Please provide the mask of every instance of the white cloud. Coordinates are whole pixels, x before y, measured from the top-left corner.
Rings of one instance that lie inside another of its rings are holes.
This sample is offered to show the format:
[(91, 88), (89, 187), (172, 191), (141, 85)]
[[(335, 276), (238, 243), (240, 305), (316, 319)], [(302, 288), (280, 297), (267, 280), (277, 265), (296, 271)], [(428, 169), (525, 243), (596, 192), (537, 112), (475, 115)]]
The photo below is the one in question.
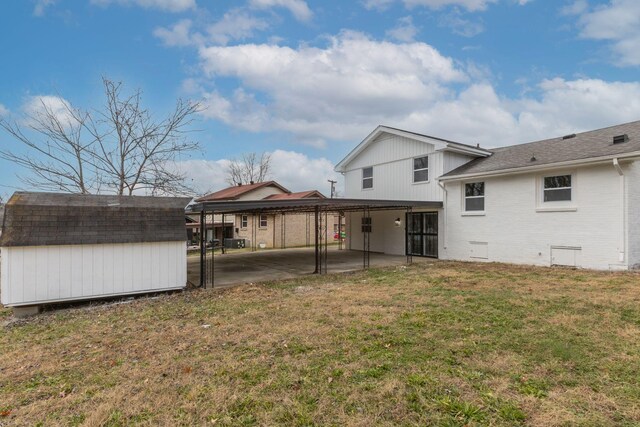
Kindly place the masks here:
[(268, 29), (269, 25), (266, 21), (250, 15), (244, 9), (233, 9), (228, 12), (218, 21), (203, 27), (200, 31), (193, 31), (193, 22), (189, 19), (183, 19), (177, 22), (168, 28), (162, 27), (158, 27), (153, 31), (153, 35), (162, 40), (163, 44), (167, 46), (185, 46), (192, 45), (203, 46), (207, 43), (211, 43), (221, 45), (225, 45), (233, 40), (241, 40), (253, 37), (256, 31)]
[(33, 10), (33, 14), (36, 16), (44, 16), (45, 13), (47, 8), (55, 4), (57, 0), (36, 0), (35, 5)]
[(611, 0), (609, 4), (597, 7), (592, 10), (588, 10), (584, 7), (580, 8), (580, 2), (577, 2), (576, 13), (580, 14), (579, 25), (581, 29), (580, 36), (587, 39), (610, 41), (617, 65), (636, 66), (640, 65), (640, 27), (640, 3), (636, 0)]
[[(490, 4), (496, 3), (500, 0), (363, 0), (362, 3), (366, 9), (373, 10), (384, 11), (397, 1), (402, 1), (406, 8), (425, 7), (436, 10), (442, 9), (448, 7), (460, 7), (471, 12), (485, 11)], [(523, 6), (534, 0), (508, 0), (511, 2)]]
[(362, 4), (363, 4), (366, 9), (373, 10), (383, 11), (393, 4), (395, 0), (363, 0)]
[(149, 9), (157, 9), (172, 12), (181, 12), (196, 8), (196, 0), (91, 0), (91, 3), (100, 6), (108, 6), (114, 3), (126, 6), (137, 6)]
[(192, 21), (189, 19), (184, 19), (177, 22), (169, 28), (159, 27), (153, 31), (153, 35), (161, 40), (167, 46), (187, 46), (193, 43), (191, 32)]
[[(293, 192), (316, 189), (328, 196), (328, 186), (327, 179), (340, 179), (341, 177), (333, 171), (334, 164), (325, 158), (311, 158), (304, 154), (294, 151), (276, 150), (271, 153), (271, 168), (272, 172), (269, 178), (275, 180)], [(219, 190), (228, 186), (225, 179), (225, 171), (229, 162), (228, 158), (218, 160), (188, 160), (177, 162), (177, 169), (187, 176), (186, 182), (200, 194)]]
[(9, 115), (9, 110), (2, 104), (0, 104), (0, 117), (6, 116)]
[(470, 11), (481, 11), (486, 9), (489, 4), (495, 3), (499, 0), (404, 0), (405, 5), (410, 8), (417, 6), (424, 6), (433, 9), (440, 9), (449, 6), (458, 6), (466, 9)]
[[(221, 120), (229, 124), (254, 131), (279, 130), (289, 132), (303, 139), (318, 141), (332, 135), (337, 138), (352, 137), (362, 129), (361, 121), (371, 124), (375, 121), (409, 114), (417, 104), (431, 102), (446, 95), (448, 91), (444, 84), (466, 81), (467, 77), (452, 61), (427, 44), (417, 43), (396, 44), (384, 41), (375, 41), (359, 33), (345, 32), (330, 39), (330, 44), (324, 48), (301, 46), (296, 49), (281, 46), (249, 44), (225, 47), (217, 46), (199, 49), (203, 71), (208, 78), (229, 77), (239, 79), (241, 88), (227, 97), (215, 92), (206, 94), (204, 103), (210, 107), (204, 114)], [(265, 103), (257, 100), (257, 93), (264, 95), (269, 101)]]
[(256, 8), (263, 9), (277, 7), (281, 7), (289, 10), (298, 21), (309, 21), (313, 17), (313, 13), (304, 0), (251, 0), (250, 5)]
[(587, 11), (589, 6), (587, 0), (576, 0), (572, 3), (567, 5), (561, 8), (560, 13), (563, 15), (569, 16), (574, 15), (578, 15), (582, 14)]
[(65, 126), (76, 121), (71, 113), (72, 107), (70, 103), (62, 97), (51, 95), (39, 95), (37, 96), (31, 96), (26, 99), (22, 106), (22, 110), (26, 117), (27, 124), (32, 119), (36, 119), (45, 115), (50, 114), (54, 116)]
[(241, 9), (233, 9), (223, 15), (222, 19), (208, 27), (207, 31), (210, 40), (218, 44), (226, 44), (232, 40), (240, 40), (249, 38), (253, 36), (256, 30), (264, 30), (268, 28), (267, 22), (263, 20), (250, 15)]
[(449, 13), (443, 14), (439, 19), (439, 26), (448, 28), (455, 34), (465, 37), (473, 37), (484, 31), (484, 26), (482, 21), (473, 21), (463, 18), (462, 14), (458, 8), (454, 8), (454, 10)]
[(402, 42), (410, 42), (414, 41), (415, 37), (419, 31), (417, 27), (413, 24), (413, 20), (411, 16), (405, 16), (407, 17), (400, 18), (397, 22), (397, 26), (391, 29), (386, 31), (387, 36), (388, 36)]

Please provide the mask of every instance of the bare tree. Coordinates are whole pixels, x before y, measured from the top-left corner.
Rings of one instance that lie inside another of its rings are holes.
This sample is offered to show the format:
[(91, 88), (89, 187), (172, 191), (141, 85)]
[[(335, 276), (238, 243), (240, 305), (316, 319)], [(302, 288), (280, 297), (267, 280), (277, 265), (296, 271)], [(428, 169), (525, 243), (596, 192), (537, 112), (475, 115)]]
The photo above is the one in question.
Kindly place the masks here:
[(271, 154), (263, 152), (259, 155), (255, 152), (243, 154), (239, 159), (232, 159), (227, 167), (226, 174), (226, 180), (229, 185), (236, 185), (263, 182), (269, 177), (271, 165)]
[(28, 149), (24, 151), (0, 150), (0, 157), (25, 167), (31, 174), (21, 179), (29, 186), (41, 189), (87, 194), (105, 192), (128, 195), (138, 191), (154, 194), (182, 194), (192, 192), (184, 184), (184, 175), (176, 171), (175, 163), (184, 154), (198, 149), (199, 145), (188, 138), (189, 127), (200, 104), (179, 100), (173, 112), (164, 119), (157, 121), (141, 103), (141, 91), (137, 90), (129, 95), (124, 94), (122, 84), (103, 78), (106, 101), (102, 111), (83, 111), (64, 102), (63, 112), (55, 110), (43, 102), (39, 112), (27, 117), (23, 125), (5, 120), (0, 120), (0, 126)]

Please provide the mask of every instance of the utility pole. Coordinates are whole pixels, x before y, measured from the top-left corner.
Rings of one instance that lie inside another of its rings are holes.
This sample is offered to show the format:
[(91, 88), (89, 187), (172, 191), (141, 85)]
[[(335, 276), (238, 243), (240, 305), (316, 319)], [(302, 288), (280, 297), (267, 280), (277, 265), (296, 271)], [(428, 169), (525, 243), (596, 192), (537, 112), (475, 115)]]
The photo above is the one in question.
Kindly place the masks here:
[(334, 198), (335, 192), (335, 184), (338, 182), (335, 180), (328, 179), (328, 181), (331, 185), (331, 198)]

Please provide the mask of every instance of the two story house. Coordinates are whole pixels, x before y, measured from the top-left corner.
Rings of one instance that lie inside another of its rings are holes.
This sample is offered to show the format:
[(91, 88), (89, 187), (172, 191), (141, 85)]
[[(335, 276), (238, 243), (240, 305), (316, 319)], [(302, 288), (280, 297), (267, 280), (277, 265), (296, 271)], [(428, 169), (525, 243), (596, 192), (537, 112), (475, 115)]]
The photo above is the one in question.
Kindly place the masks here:
[[(487, 149), (382, 126), (377, 128), (336, 166), (336, 170), (344, 175), (346, 197), (365, 199), (418, 200), (442, 202), (442, 208), (417, 212), (393, 211), (373, 212), (367, 221), (371, 250), (391, 254), (407, 254), (455, 260), (493, 261), (539, 265), (558, 265), (602, 269), (630, 269), (640, 267), (640, 121), (598, 130), (494, 149)], [(359, 249), (363, 235), (357, 232), (363, 219), (360, 213), (347, 214), (348, 248)]]

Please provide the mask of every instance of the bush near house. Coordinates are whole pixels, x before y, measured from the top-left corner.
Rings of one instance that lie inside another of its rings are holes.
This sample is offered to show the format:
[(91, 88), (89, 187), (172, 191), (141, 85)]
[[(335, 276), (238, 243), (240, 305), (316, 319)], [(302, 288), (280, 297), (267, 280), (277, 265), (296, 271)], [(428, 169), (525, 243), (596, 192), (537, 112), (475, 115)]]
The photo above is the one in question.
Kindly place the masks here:
[[(640, 421), (640, 276), (632, 273), (609, 273), (482, 264), (436, 262), (343, 275), (306, 278), (215, 292), (197, 291), (127, 304), (54, 312), (0, 328), (0, 424), (21, 425), (363, 425), (541, 425), (637, 425)], [(5, 320), (10, 316), (7, 309), (0, 314)]]

